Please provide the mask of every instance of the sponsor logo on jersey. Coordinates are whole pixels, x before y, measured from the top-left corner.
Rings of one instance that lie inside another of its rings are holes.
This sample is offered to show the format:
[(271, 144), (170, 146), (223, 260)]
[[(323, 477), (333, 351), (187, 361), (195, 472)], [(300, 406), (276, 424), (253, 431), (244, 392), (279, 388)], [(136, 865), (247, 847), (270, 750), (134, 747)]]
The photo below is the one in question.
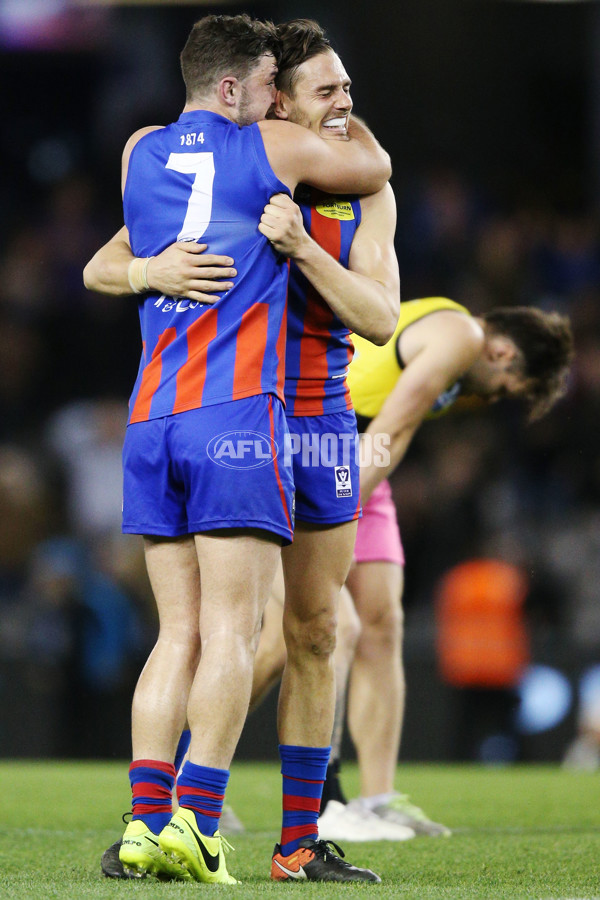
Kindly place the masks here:
[(354, 211), (350, 202), (346, 201), (330, 200), (328, 202), (316, 205), (316, 211), (323, 216), (331, 219), (344, 220), (352, 220), (355, 218)]

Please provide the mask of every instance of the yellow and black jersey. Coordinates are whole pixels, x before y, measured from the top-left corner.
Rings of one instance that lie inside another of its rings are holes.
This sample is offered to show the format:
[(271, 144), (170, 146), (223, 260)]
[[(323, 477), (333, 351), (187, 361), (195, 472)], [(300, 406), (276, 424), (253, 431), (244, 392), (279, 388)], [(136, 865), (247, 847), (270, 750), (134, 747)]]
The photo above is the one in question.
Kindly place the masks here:
[[(398, 324), (391, 339), (383, 346), (378, 346), (357, 335), (353, 335), (355, 354), (348, 373), (348, 384), (359, 424), (359, 430), (363, 430), (371, 419), (379, 413), (384, 402), (395, 386), (405, 366), (399, 354), (399, 337), (406, 328), (415, 322), (433, 313), (444, 310), (453, 310), (470, 316), (469, 309), (449, 299), (441, 297), (434, 297), (402, 302)], [(442, 414), (460, 395), (460, 382), (456, 382), (440, 395), (434, 404), (430, 415)]]

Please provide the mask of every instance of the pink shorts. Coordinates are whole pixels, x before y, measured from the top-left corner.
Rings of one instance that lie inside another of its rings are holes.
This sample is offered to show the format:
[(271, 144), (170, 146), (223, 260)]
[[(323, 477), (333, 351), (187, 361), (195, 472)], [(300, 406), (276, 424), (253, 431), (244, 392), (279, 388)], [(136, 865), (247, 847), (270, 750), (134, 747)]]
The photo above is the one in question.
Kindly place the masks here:
[(354, 556), (357, 563), (379, 561), (394, 563), (404, 567), (405, 558), (401, 541), (395, 505), (392, 498), (391, 488), (388, 481), (384, 480), (376, 487), (367, 503), (363, 508), (362, 515), (358, 522), (358, 528)]

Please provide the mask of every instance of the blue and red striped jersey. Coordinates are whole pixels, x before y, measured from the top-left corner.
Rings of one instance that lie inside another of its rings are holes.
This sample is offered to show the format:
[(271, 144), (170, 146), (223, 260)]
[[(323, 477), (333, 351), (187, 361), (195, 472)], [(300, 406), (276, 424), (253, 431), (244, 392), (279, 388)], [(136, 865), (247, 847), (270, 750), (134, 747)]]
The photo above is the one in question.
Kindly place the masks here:
[(272, 393), (283, 399), (285, 352), (285, 318), (288, 265), (258, 230), (260, 215), (272, 194), (289, 191), (270, 168), (259, 129), (256, 125), (242, 127), (215, 113), (198, 110), (181, 114), (177, 122), (143, 136), (132, 151), (124, 194), (124, 214), (133, 253), (141, 257), (156, 255), (175, 240), (191, 240), (208, 244), (208, 252), (233, 256), (238, 273), (234, 287), (210, 305), (151, 292), (138, 301), (143, 347), (138, 375), (130, 401), (130, 422), (136, 422), (263, 393)]
[[(293, 416), (311, 416), (338, 412), (353, 408), (346, 382), (346, 375), (353, 353), (353, 346), (348, 328), (344, 325), (292, 261), (288, 289), (288, 311), (285, 384), (286, 414)], [(361, 220), (361, 207), (357, 197), (335, 197), (301, 185), (294, 198), (301, 209), (306, 230), (317, 243), (347, 268), (352, 241)]]

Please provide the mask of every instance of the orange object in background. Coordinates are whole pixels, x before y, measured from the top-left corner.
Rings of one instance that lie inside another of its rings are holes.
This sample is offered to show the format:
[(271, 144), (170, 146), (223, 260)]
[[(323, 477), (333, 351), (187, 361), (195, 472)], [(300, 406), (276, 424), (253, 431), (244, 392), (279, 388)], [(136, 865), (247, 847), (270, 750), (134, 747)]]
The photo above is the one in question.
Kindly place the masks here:
[(518, 567), (497, 559), (474, 559), (455, 566), (444, 575), (439, 584), (436, 599), (437, 641), (438, 660), (443, 679), (452, 686), (502, 688), (516, 686), (530, 659), (530, 642), (524, 614), (524, 606), (529, 587), (527, 579)]

